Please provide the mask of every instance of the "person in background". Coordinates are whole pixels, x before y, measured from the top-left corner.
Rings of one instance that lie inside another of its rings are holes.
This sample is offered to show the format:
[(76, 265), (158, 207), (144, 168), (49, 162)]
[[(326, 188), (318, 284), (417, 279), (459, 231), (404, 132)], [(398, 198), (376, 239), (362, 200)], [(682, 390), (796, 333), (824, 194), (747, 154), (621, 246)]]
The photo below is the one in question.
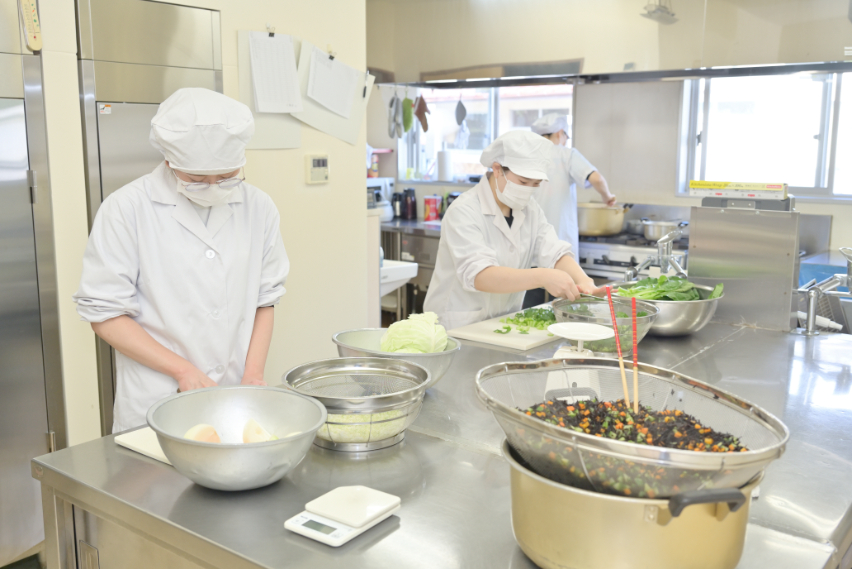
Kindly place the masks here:
[(424, 310), (437, 313), (441, 324), (449, 330), (519, 310), (527, 290), (542, 287), (555, 297), (574, 299), (581, 293), (598, 293), (592, 281), (574, 260), (570, 243), (560, 240), (532, 194), (548, 176), (552, 143), (533, 133), (519, 130), (503, 134), (483, 151), (479, 162), (492, 170), (476, 186), (454, 201), (443, 218), (437, 261), (424, 304)]
[(249, 107), (206, 88), (179, 89), (163, 102), (151, 122), (150, 141), (166, 158), (155, 170), (109, 195), (99, 207), (84, 256), (81, 283), (74, 297), (81, 319), (90, 322), (94, 332), (116, 349), (116, 391), (113, 433), (145, 424), (147, 411), (154, 402), (177, 392), (219, 385), (264, 385), (263, 374), (273, 330), (273, 308), (283, 295), (290, 264), (280, 234), (280, 216), (270, 196), (238, 177), (245, 162), (245, 148), (255, 128)]
[(573, 251), (577, 252), (579, 244), (576, 184), (584, 187), (591, 186), (601, 195), (602, 201), (611, 206), (616, 205), (616, 197), (610, 192), (606, 180), (588, 160), (576, 149), (566, 147), (569, 129), (567, 116), (555, 113), (550, 113), (536, 120), (531, 127), (533, 132), (542, 136), (553, 143), (550, 152), (551, 163), (547, 173), (549, 180), (541, 185), (534, 195), (546, 214), (548, 220), (555, 228), (559, 238), (570, 243)]

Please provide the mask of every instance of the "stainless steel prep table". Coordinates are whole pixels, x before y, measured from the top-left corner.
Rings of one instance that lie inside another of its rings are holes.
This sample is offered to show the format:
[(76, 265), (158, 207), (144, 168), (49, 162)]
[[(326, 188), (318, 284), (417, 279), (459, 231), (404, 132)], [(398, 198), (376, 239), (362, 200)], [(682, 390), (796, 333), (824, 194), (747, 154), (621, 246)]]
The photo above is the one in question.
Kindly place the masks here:
[[(363, 459), (314, 448), (296, 470), (281, 482), (267, 489), (231, 494), (200, 489), (167, 466), (116, 446), (110, 436), (33, 460), (33, 475), (42, 480), (50, 560), (54, 568), (77, 555), (99, 556), (100, 567), (339, 567), (344, 561), (347, 567), (533, 568), (511, 537), (508, 467), (497, 454), (503, 434), (476, 397), (473, 386), (475, 371), (491, 363), (549, 358), (561, 343), (557, 341), (533, 352), (515, 353), (466, 342), (449, 373), (427, 395), (423, 411), (402, 444)], [(846, 552), (852, 537), (852, 373), (852, 335), (810, 337), (712, 324), (693, 337), (669, 339), (646, 338), (640, 345), (640, 360), (676, 370), (730, 390), (765, 407), (783, 419), (793, 433), (785, 456), (770, 467), (752, 512), (741, 568), (806, 569), (849, 567), (852, 559)], [(283, 530), (283, 521), (301, 511), (305, 503), (336, 486), (360, 483), (402, 496), (401, 513), (337, 550)]]

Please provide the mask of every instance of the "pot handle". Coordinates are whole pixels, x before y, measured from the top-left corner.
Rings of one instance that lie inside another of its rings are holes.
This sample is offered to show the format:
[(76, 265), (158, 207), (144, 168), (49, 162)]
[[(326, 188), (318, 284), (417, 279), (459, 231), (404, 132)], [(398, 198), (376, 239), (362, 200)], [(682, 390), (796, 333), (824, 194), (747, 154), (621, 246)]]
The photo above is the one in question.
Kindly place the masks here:
[(634, 204), (623, 204), (622, 207), (623, 207), (623, 211), (626, 211), (634, 207)]
[(670, 512), (673, 517), (679, 516), (685, 508), (691, 505), (713, 503), (727, 502), (731, 512), (737, 511), (742, 505), (746, 503), (747, 498), (739, 489), (733, 488), (716, 488), (683, 492), (670, 497), (668, 507)]

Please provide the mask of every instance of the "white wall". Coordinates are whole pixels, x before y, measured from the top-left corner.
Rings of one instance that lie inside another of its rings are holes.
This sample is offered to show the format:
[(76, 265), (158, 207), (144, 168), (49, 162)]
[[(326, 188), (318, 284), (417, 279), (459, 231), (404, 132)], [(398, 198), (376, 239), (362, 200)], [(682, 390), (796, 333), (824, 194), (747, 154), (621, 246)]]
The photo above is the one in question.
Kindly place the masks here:
[[(281, 229), (292, 267), (286, 294), (276, 311), (275, 331), (266, 370), (266, 381), (275, 385), (290, 367), (309, 360), (337, 355), (330, 338), (336, 330), (366, 326), (366, 273), (365, 129), (355, 147), (304, 125), (300, 150), (247, 151), (246, 177), (272, 196), (282, 216)], [(85, 188), (83, 168), (73, 0), (40, 0), (45, 47), (44, 52), (45, 93), (56, 240), (63, 367), (70, 443), (76, 444), (99, 436), (94, 336), (87, 324), (80, 323), (70, 298), (78, 284), (87, 231)], [(176, 3), (221, 10), (224, 93), (238, 99), (237, 30), (263, 30), (270, 21), (278, 32), (296, 35), (318, 46), (332, 45), (340, 60), (362, 70), (366, 65), (365, 0), (323, 0), (320, 17), (316, 0), (182, 0)], [(318, 152), (329, 153), (332, 180), (327, 185), (309, 186), (304, 183), (304, 155)]]

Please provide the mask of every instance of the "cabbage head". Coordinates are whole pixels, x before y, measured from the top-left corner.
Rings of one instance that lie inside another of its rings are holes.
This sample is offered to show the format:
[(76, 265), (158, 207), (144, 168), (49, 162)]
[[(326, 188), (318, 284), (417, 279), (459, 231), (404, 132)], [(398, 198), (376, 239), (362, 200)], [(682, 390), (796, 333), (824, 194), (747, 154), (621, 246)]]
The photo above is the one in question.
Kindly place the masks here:
[(420, 314), (411, 314), (407, 320), (397, 322), (391, 325), (381, 340), (380, 348), (382, 352), (399, 353), (432, 353), (445, 351), (447, 344), (447, 334), (445, 328), (439, 324), (437, 314), (430, 312)]

